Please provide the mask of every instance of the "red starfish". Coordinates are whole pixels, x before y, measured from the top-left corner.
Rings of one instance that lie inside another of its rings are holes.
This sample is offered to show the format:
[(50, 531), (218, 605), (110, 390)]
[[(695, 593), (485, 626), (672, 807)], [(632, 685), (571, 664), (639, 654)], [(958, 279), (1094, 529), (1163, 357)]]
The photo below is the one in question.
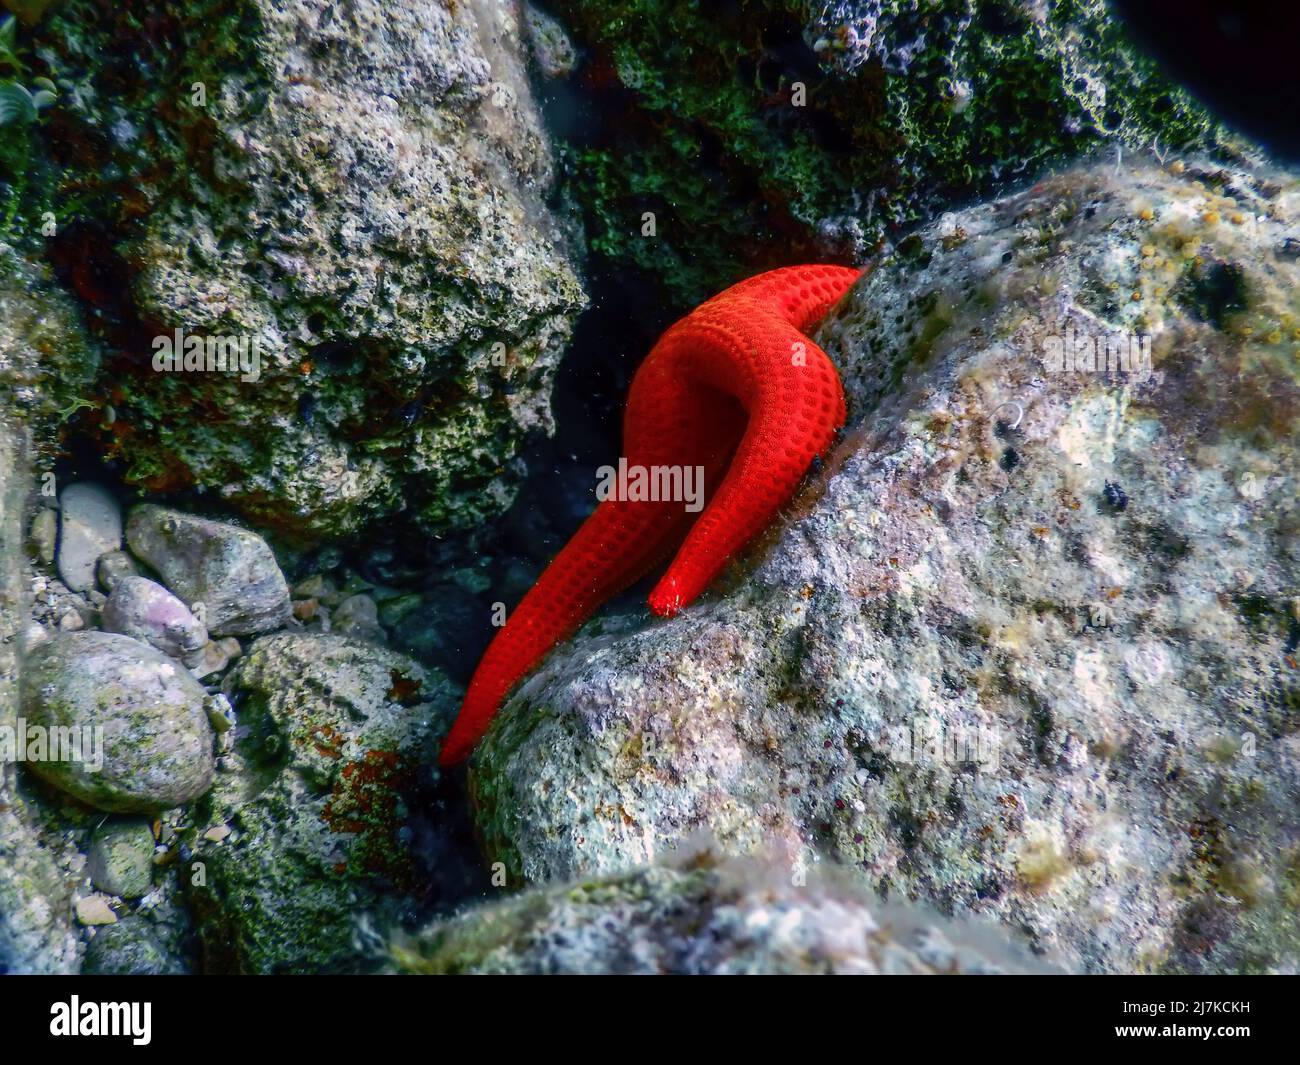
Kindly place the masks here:
[(632, 380), (624, 421), (624, 449), (628, 468), (702, 467), (707, 505), (693, 525), (682, 500), (638, 501), (616, 498), (603, 500), (518, 605), (481, 660), (441, 754), (440, 764), (453, 765), (469, 755), (511, 687), (609, 598), (638, 580), (666, 557), (676, 556), (647, 599), (652, 612), (669, 617), (691, 603), (789, 500), (814, 458), (825, 453), (847, 415), (838, 373), (823, 351), (805, 336), (860, 275), (861, 270), (825, 265), (788, 267), (758, 275), (724, 291), (666, 330)]

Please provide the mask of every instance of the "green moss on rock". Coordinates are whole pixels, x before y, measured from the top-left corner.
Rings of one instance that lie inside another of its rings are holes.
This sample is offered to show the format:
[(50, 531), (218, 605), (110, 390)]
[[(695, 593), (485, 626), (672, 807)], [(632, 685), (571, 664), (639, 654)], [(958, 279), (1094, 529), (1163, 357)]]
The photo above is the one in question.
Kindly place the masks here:
[[(588, 215), (590, 247), (618, 263), (631, 263), (659, 279), (677, 304), (692, 305), (749, 272), (821, 255), (861, 258), (882, 241), (949, 205), (988, 193), (1105, 142), (1134, 147), (1155, 144), (1183, 149), (1219, 145), (1224, 137), (1208, 114), (1137, 52), (1101, 0), (1061, 0), (1033, 5), (1012, 0), (822, 3), (770, 0), (742, 5), (705, 5), (685, 0), (563, 0), (557, 6), (588, 53), (584, 87), (606, 93), (614, 115), (599, 135), (566, 146), (568, 180)], [(657, 236), (642, 236), (642, 214), (656, 213)], [(805, 106), (794, 106), (797, 83), (807, 92)]]
[[(102, 386), (74, 427), (123, 467), (126, 481), (153, 493), (208, 488), (255, 522), (302, 542), (345, 536), (401, 511), (434, 532), (478, 527), (509, 505), (520, 469), (511, 459), (529, 433), (549, 431), (551, 378), (585, 295), (568, 258), (566, 233), (545, 202), (551, 179), (550, 151), (530, 97), (512, 8), (423, 1), (394, 10), (369, 0), (327, 16), (301, 0), (212, 0), (148, 12), (87, 0), (67, 0), (32, 33), (41, 74), (81, 87), (60, 100), (41, 130), (41, 150), (56, 166), (57, 232), (37, 239), (95, 322), (109, 349)], [(215, 372), (157, 373), (154, 342), (181, 327), (189, 336), (242, 338), (259, 346), (256, 379)]]
[(416, 904), (421, 890), (407, 827), (422, 768), (426, 774), (452, 706), (452, 691), (445, 679), (398, 654), (344, 637), (284, 633), (257, 640), (223, 685), (237, 710), (239, 739), (201, 817), (188, 893), (199, 919), (205, 971), (254, 973), (352, 971), (370, 964), (366, 930), (388, 926)]
[(394, 970), (411, 974), (902, 974), (1049, 973), (1060, 970), (1031, 958), (1021, 945), (991, 925), (949, 921), (924, 910), (885, 905), (846, 878), (823, 870), (797, 871), (778, 859), (741, 862), (703, 853), (672, 864), (649, 865), (621, 874), (551, 885), (488, 904), (395, 941), (392, 950)]

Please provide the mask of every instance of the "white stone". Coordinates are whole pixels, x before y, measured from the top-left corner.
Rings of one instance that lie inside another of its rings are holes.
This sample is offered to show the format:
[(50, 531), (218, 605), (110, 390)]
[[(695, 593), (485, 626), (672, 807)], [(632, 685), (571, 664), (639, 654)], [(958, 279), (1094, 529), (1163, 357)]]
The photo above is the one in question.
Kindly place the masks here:
[(102, 486), (86, 481), (67, 486), (61, 497), (60, 527), (57, 553), (58, 571), (64, 583), (73, 591), (86, 591), (94, 585), (96, 563), (101, 554), (120, 548), (122, 540), (122, 516), (117, 500)]

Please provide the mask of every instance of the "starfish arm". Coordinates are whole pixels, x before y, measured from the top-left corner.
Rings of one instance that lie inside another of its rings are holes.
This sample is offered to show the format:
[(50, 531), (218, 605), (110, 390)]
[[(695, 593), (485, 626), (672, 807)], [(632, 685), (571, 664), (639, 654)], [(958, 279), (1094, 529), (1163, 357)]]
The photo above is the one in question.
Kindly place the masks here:
[(766, 305), (801, 333), (807, 333), (819, 323), (828, 311), (867, 270), (826, 264), (815, 264), (780, 268), (757, 275), (736, 284), (703, 305), (728, 304), (745, 298)]
[[(573, 633), (601, 604), (641, 578), (676, 551), (693, 516), (680, 500), (638, 501), (611, 499), (602, 501), (511, 614), (505, 627), (494, 638), (475, 672), (456, 721), (439, 757), (443, 766), (458, 763), (470, 754), (513, 685), (545, 657), (552, 647)], [(705, 486), (719, 483), (744, 428), (743, 410), (726, 404), (727, 398), (691, 388), (669, 369), (664, 348), (658, 344), (636, 375), (625, 415), (624, 448), (629, 467), (701, 465)]]
[(610, 597), (630, 585), (680, 546), (667, 573), (650, 595), (650, 607), (659, 614), (672, 614), (695, 599), (735, 553), (751, 541), (793, 494), (813, 458), (827, 450), (846, 413), (838, 376), (823, 351), (804, 336), (863, 272), (838, 266), (789, 267), (749, 278), (702, 305), (666, 332), (634, 376), (624, 422), (624, 449), (629, 466), (690, 468), (703, 470), (703, 513), (687, 534), (692, 515), (681, 500), (652, 502), (612, 499), (602, 502), (529, 591), (489, 646), (474, 675), (439, 760), (446, 766), (469, 755), (512, 686)]
[(511, 688), (557, 644), (568, 636), (607, 599), (642, 577), (664, 553), (664, 542), (681, 522), (671, 504), (637, 503), (608, 500), (600, 504), (511, 613), (506, 624), (493, 639), (473, 675), (458, 716), (444, 744), (439, 759), (443, 766), (459, 763), (472, 751)]
[[(787, 322), (776, 320), (758, 323), (761, 340), (731, 341), (751, 348), (738, 365), (753, 367), (756, 382), (739, 381), (735, 389), (749, 397), (750, 419), (728, 472), (710, 503), (690, 531), (672, 564), (648, 597), (649, 606), (658, 615), (671, 616), (696, 599), (730, 560), (759, 534), (791, 498), (815, 457), (825, 454), (845, 419), (845, 404), (838, 374), (823, 351)], [(714, 337), (711, 346), (716, 349), (722, 342)], [(735, 356), (728, 360), (730, 368), (738, 364)]]

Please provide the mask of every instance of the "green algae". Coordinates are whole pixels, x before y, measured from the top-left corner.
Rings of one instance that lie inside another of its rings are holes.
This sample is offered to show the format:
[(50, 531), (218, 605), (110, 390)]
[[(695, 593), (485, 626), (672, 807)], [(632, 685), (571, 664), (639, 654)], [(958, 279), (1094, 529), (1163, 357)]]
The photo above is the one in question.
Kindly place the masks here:
[[(821, 41), (804, 28), (815, 5), (779, 0), (720, 7), (679, 0), (566, 0), (557, 5), (589, 55), (587, 85), (612, 97), (610, 129), (564, 148), (573, 198), (585, 207), (591, 249), (617, 264), (634, 266), (658, 279), (675, 305), (690, 306), (747, 273), (817, 254), (856, 258), (948, 205), (986, 194), (1108, 142), (1124, 147), (1217, 147), (1226, 139), (1212, 118), (1136, 51), (1100, 0), (1066, 0), (1046, 5), (948, 0), (925, 5), (885, 2), (876, 23), (877, 38), (908, 53), (906, 62), (864, 58), (849, 75), (835, 69), (836, 26), (820, 26)], [(656, 236), (641, 236), (642, 214), (656, 213)], [(806, 106), (793, 106), (796, 83), (806, 87)]]

